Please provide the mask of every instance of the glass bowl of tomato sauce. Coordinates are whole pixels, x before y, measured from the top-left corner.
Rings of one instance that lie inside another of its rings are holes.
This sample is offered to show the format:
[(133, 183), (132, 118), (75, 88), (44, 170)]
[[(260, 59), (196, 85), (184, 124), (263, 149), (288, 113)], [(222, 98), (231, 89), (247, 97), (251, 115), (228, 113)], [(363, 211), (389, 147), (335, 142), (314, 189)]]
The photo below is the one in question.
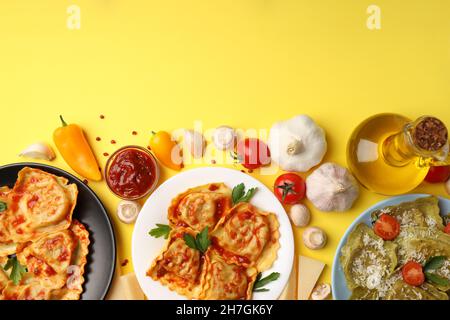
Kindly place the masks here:
[(125, 146), (119, 149), (112, 154), (107, 161), (105, 169), (105, 175), (108, 187), (114, 194), (123, 199), (132, 200), (143, 198), (154, 190), (158, 182), (160, 174), (158, 164), (153, 154), (143, 147), (131, 145)]

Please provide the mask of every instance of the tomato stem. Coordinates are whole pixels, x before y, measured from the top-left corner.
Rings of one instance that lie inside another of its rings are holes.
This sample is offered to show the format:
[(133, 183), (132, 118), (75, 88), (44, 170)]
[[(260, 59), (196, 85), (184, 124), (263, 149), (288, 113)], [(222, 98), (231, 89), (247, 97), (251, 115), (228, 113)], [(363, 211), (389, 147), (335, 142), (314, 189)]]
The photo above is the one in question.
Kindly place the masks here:
[(283, 204), (285, 201), (286, 196), (290, 193), (294, 194), (298, 194), (293, 190), (294, 185), (295, 184), (291, 183), (284, 182), (284, 184), (280, 186), (277, 186), (277, 188), (279, 188), (283, 190), (282, 199)]

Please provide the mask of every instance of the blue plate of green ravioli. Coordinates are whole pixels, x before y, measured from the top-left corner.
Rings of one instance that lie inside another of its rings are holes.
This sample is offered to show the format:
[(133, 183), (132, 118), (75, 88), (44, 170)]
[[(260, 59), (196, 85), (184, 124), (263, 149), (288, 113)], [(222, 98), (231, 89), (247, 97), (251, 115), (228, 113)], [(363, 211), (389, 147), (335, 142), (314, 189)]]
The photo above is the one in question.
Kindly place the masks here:
[[(450, 291), (450, 235), (444, 232), (445, 224), (449, 223), (450, 200), (442, 197), (437, 197), (424, 194), (408, 194), (384, 200), (369, 208), (358, 217), (348, 229), (339, 243), (333, 263), (332, 274), (332, 283), (333, 299), (340, 300), (448, 300)], [(372, 224), (383, 214), (387, 214), (393, 217), (399, 222), (400, 231), (397, 237), (390, 241), (384, 240), (373, 232)], [(422, 265), (425, 275), (425, 280), (421, 285), (413, 286), (404, 281), (402, 275), (402, 266), (412, 260)]]

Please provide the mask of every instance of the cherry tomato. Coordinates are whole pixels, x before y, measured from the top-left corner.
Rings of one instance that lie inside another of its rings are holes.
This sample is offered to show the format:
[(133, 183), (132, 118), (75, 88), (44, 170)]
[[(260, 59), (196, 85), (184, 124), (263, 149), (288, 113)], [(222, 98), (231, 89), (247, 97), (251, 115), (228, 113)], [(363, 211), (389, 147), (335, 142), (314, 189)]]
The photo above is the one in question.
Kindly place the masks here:
[(425, 181), (426, 181), (430, 183), (442, 183), (447, 181), (450, 177), (450, 166), (437, 166), (433, 167), (430, 167), (430, 168), (427, 175), (426, 174)]
[(287, 173), (279, 176), (276, 180), (274, 184), (274, 193), (281, 203), (286, 204), (293, 204), (297, 203), (304, 198), (306, 189), (306, 185), (304, 181), (301, 177), (296, 174), (292, 173)]
[(386, 240), (391, 240), (395, 239), (398, 235), (400, 230), (400, 225), (396, 218), (393, 217), (387, 214), (382, 214), (375, 223), (374, 226), (374, 232), (383, 239)]
[(246, 138), (246, 139), (239, 141), (237, 145), (237, 157), (243, 166), (248, 169), (255, 169), (268, 164), (271, 162), (270, 151), (267, 145), (262, 141), (256, 138)]
[(418, 263), (414, 261), (409, 261), (403, 266), (402, 271), (403, 280), (408, 284), (414, 286), (420, 286), (425, 280), (425, 276), (423, 272), (421, 264)]
[(445, 233), (450, 234), (450, 223), (449, 223), (445, 226), (444, 231)]

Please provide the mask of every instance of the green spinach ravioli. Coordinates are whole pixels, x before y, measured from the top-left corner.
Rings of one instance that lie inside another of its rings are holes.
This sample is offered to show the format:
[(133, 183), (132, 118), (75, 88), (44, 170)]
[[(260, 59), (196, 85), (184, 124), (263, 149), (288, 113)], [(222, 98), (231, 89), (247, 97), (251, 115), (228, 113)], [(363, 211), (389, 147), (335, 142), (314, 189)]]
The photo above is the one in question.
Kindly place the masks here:
[[(448, 300), (450, 291), (450, 235), (443, 232), (444, 225), (443, 220), (439, 213), (438, 199), (431, 196), (374, 211), (371, 216), (373, 222), (382, 214), (388, 214), (396, 218), (400, 225), (400, 232), (397, 238), (392, 241), (385, 241), (374, 232), (372, 228), (363, 223), (357, 225), (350, 234), (346, 243), (341, 250), (340, 262), (344, 272), (348, 287), (352, 292), (350, 299), (355, 300)], [(426, 281), (418, 286), (409, 285), (403, 279), (401, 270), (403, 265), (409, 261), (414, 261), (424, 266), (434, 257), (439, 257), (442, 263), (427, 271)], [(436, 275), (441, 281), (434, 281)]]

